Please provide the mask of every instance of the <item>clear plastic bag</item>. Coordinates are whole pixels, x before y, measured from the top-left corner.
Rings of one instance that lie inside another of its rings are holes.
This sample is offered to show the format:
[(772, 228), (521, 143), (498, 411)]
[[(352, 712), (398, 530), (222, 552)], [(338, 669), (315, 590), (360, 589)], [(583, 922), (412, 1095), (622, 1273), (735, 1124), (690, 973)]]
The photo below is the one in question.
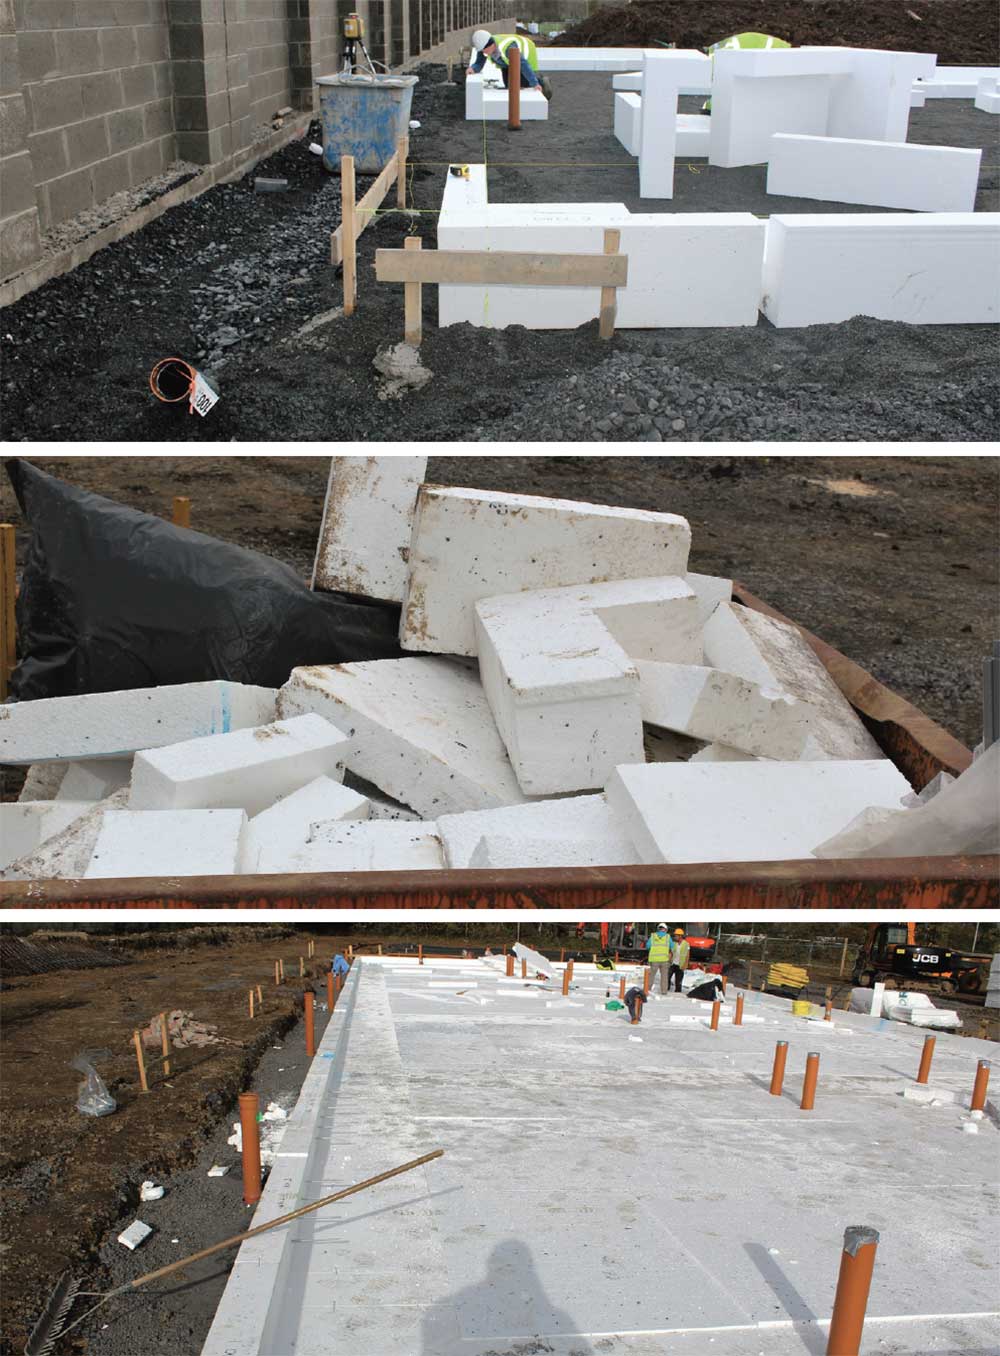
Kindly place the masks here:
[(85, 1080), (79, 1084), (76, 1106), (81, 1114), (98, 1117), (113, 1113), (117, 1108), (117, 1104), (93, 1065), (81, 1054), (71, 1061), (70, 1066), (85, 1075)]

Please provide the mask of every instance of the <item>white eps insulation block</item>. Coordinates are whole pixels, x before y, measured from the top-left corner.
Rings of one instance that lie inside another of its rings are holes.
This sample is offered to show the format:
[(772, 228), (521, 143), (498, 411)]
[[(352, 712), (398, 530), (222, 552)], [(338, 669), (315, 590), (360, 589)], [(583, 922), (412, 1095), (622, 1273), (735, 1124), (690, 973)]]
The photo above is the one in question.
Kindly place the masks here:
[(474, 605), (478, 600), (526, 590), (685, 574), (690, 542), (690, 524), (678, 515), (522, 495), (425, 485), (420, 493), (411, 551), (409, 584), (402, 612), (400, 642), (404, 649), (463, 655), (476, 654)]
[(1000, 79), (992, 78), (978, 79), (974, 104), (976, 109), (992, 114), (1000, 114)]
[(137, 751), (197, 737), (261, 725), (274, 719), (276, 690), (219, 680), (179, 685), (43, 699), (0, 705), (0, 763), (18, 764), (104, 757), (119, 758)]
[(279, 694), (279, 709), (284, 717), (311, 710), (339, 723), (351, 740), (346, 766), (390, 796), (429, 819), (444, 814), (517, 803), (524, 800), (476, 673), (464, 663), (438, 657), (428, 657), (297, 668)]
[(766, 761), (626, 766), (616, 769), (605, 792), (609, 803), (621, 818), (645, 863), (676, 863), (779, 860), (808, 858), (815, 843), (842, 826), (864, 807), (875, 804), (894, 808), (911, 788), (890, 760), (796, 762)]
[(702, 627), (721, 602), (731, 602), (733, 585), (731, 580), (720, 577), (704, 575), (696, 572), (688, 572), (685, 576), (685, 581), (695, 594), (698, 601), (699, 620)]
[(381, 821), (346, 823), (336, 822), (316, 822), (311, 828), (308, 842), (296, 856), (296, 870), (308, 872), (441, 870), (443, 866), (443, 854), (433, 821), (417, 824)]
[(401, 602), (404, 593), (411, 531), (417, 493), (426, 471), (427, 457), (382, 456), (378, 457), (332, 457), (313, 574), (313, 589), (342, 592), (385, 601)]
[(538, 48), (538, 64), (540, 72), (589, 72), (618, 73), (629, 71), (641, 66), (645, 52), (643, 48), (547, 47)]
[(71, 763), (66, 769), (55, 797), (57, 801), (83, 801), (96, 802), (104, 799), (130, 783), (132, 764), (132, 759), (94, 759)]
[(103, 801), (81, 807), (83, 811), (60, 831), (48, 837), (28, 853), (19, 856), (0, 871), (0, 878), (12, 880), (76, 879), (83, 875), (91, 858), (106, 811), (126, 809), (128, 801), (129, 788), (122, 788)]
[(57, 796), (67, 772), (72, 764), (64, 763), (42, 763), (28, 766), (23, 785), (18, 798), (21, 802), (28, 801), (54, 800)]
[(974, 212), (982, 151), (944, 146), (807, 136), (779, 133), (772, 136), (766, 187), (769, 194), (928, 212)]
[(880, 749), (823, 664), (796, 627), (756, 611), (731, 602), (720, 604), (704, 626), (705, 663), (759, 685), (763, 691), (785, 693), (807, 706), (808, 733), (826, 756), (836, 758), (872, 759), (882, 757)]
[(345, 734), (322, 716), (310, 713), (253, 729), (189, 741), (137, 754), (133, 767), (130, 807), (137, 810), (167, 810), (193, 808), (240, 808), (252, 817), (320, 775), (342, 781), (344, 761), (350, 744)]
[(483, 687), (523, 792), (544, 795), (602, 787), (616, 764), (643, 760), (643, 736), (638, 673), (632, 658), (698, 663), (702, 657), (697, 598), (680, 577), (620, 581), (531, 591), (480, 600), (476, 605), (476, 638)]
[(0, 803), (0, 870), (5, 868), (36, 850), (39, 846), (60, 833), (89, 810), (92, 803), (61, 800), (48, 801)]
[(616, 138), (630, 155), (635, 156), (639, 155), (639, 147), (641, 124), (641, 99), (638, 94), (629, 92), (615, 93), (613, 130)]
[[(469, 869), (520, 869), (588, 867), (594, 865), (587, 844), (580, 841), (559, 840), (547, 838), (530, 838), (490, 833), (482, 836), (475, 848), (468, 864)], [(633, 849), (628, 864), (638, 864), (638, 853)]]
[(83, 876), (88, 879), (107, 879), (135, 877), (165, 877), (240, 874), (244, 868), (242, 852), (247, 819), (243, 809), (199, 809), (164, 811), (108, 811), (104, 813), (94, 850)]
[(442, 815), (436, 823), (447, 865), (451, 869), (469, 869), (477, 845), (485, 838), (551, 844), (554, 852), (571, 852), (581, 865), (616, 865), (634, 863), (637, 859), (635, 848), (618, 817), (610, 808), (602, 794), (537, 801), (521, 805), (455, 815)]
[(244, 864), (247, 871), (253, 873), (281, 873), (292, 869), (294, 856), (308, 841), (312, 824), (317, 821), (362, 820), (369, 818), (369, 801), (363, 796), (327, 776), (319, 776), (253, 817), (248, 824), (245, 837)]
[(680, 88), (698, 82), (711, 67), (711, 60), (702, 52), (677, 50), (673, 51), (646, 51), (644, 55), (639, 136), (639, 198), (672, 199), (674, 189), (674, 163), (677, 152), (677, 104)]
[(762, 311), (776, 328), (840, 322), (859, 315), (918, 324), (996, 323), (1000, 318), (1000, 270), (996, 267), (1000, 247), (1000, 213), (866, 214), (772, 215), (769, 219), (763, 273)]

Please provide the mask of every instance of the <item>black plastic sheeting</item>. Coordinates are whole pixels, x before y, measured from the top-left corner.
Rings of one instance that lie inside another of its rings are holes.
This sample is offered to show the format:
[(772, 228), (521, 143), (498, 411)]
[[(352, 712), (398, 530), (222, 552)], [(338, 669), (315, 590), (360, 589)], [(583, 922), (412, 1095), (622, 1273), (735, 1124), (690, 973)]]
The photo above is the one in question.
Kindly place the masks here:
[(17, 606), (20, 661), (11, 681), (12, 696), (22, 700), (220, 679), (272, 687), (282, 686), (295, 666), (398, 657), (399, 607), (356, 600), (341, 594), (312, 592), (289, 567), (266, 556), (172, 524), (60, 481), (21, 459), (6, 462), (7, 474), (32, 533)]

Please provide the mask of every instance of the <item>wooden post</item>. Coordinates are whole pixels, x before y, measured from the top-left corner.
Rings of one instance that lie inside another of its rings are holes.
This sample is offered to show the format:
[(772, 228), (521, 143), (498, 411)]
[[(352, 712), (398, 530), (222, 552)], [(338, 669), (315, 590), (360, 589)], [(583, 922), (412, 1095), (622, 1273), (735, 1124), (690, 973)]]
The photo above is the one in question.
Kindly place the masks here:
[(300, 978), (303, 978), (305, 975), (305, 962), (304, 957), (300, 955), (299, 959), (300, 973)]
[(251, 1020), (254, 1018), (255, 996), (253, 988), (250, 988), (249, 993), (249, 1016)]
[(133, 1038), (136, 1054), (141, 1092), (147, 1095), (149, 1091), (142, 1048), (141, 1036), (139, 1031), (135, 1031)]
[(839, 969), (839, 977), (843, 979), (845, 968), (848, 943), (848, 938), (844, 937)]
[[(603, 287), (601, 291), (599, 321), (599, 337), (603, 340), (612, 339), (615, 330), (617, 289), (613, 287)], [(604, 233), (604, 255), (614, 255), (619, 253), (620, 245), (620, 230), (606, 229)]]
[[(422, 285), (418, 282), (406, 282), (404, 286), (404, 343), (418, 348), (422, 341)], [(404, 242), (404, 250), (422, 250), (422, 239), (417, 236), (408, 236)]]
[(278, 964), (279, 968), (280, 982), (284, 984), (285, 977), (283, 959), (279, 958)]
[(274, 980), (275, 986), (279, 986), (281, 982), (280, 975), (280, 962), (275, 959), (274, 966)]
[(406, 209), (406, 181), (408, 150), (408, 137), (404, 136), (398, 139), (396, 156), (397, 162), (397, 208)]
[(163, 1057), (163, 1072), (165, 1077), (169, 1077), (170, 1073), (169, 1050), (169, 1038), (167, 1026), (167, 1015), (165, 1012), (160, 1014), (161, 1026), (161, 1045)]
[(520, 76), (521, 62), (521, 55), (519, 47), (516, 42), (510, 48), (508, 54), (509, 61), (508, 72), (508, 130), (521, 130), (520, 109), (520, 98), (521, 80)]
[(262, 997), (262, 993), (261, 986), (259, 983), (256, 987), (257, 1004), (260, 1008), (263, 1002)]
[(341, 163), (342, 222), (343, 276), (343, 291), (344, 315), (349, 316), (354, 315), (357, 296), (355, 194), (355, 166), (353, 156), (342, 156)]
[(16, 622), (15, 615), (16, 581), (15, 561), (16, 531), (13, 525), (3, 523), (0, 527), (0, 701), (6, 700), (10, 675), (16, 665)]
[(174, 525), (186, 528), (191, 528), (191, 502), (189, 497), (173, 497), (173, 513), (172, 520)]
[(382, 957), (383, 951), (383, 946), (380, 942), (377, 947), (377, 954)]

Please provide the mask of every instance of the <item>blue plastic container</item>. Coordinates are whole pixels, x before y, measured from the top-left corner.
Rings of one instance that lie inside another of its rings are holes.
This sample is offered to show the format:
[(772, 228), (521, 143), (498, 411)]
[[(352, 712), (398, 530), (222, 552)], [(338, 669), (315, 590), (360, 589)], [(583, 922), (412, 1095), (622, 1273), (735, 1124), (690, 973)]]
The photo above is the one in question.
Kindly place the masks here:
[(396, 151), (398, 140), (408, 134), (413, 88), (419, 78), (413, 75), (387, 76), (344, 75), (321, 76), (317, 82), (320, 88), (320, 111), (323, 128), (323, 165), (329, 172), (339, 172), (341, 156), (354, 156), (356, 174), (378, 174)]

